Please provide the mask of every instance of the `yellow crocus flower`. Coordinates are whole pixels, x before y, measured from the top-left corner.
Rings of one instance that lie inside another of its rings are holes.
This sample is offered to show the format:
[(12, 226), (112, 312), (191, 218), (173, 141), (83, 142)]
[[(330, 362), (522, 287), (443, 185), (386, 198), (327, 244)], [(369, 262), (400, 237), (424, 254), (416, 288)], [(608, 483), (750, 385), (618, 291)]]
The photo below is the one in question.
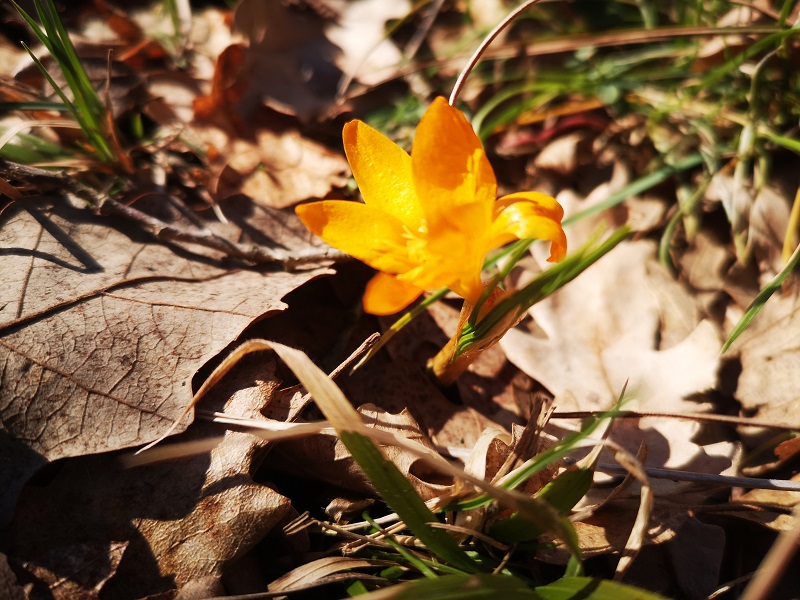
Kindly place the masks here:
[(359, 120), (348, 122), (343, 129), (344, 149), (365, 203), (333, 200), (314, 202), (298, 206), (295, 211), (306, 227), (330, 245), (348, 253), (380, 272), (368, 283), (363, 300), (365, 312), (379, 315), (394, 314), (409, 305), (424, 291), (447, 287), (470, 302), (476, 302), (483, 290), (481, 272), (487, 253), (513, 240), (531, 238), (551, 240), (551, 261), (560, 260), (566, 254), (566, 239), (561, 224), (563, 209), (552, 197), (536, 192), (519, 192), (496, 199), (497, 181), (481, 143), (463, 114), (438, 96), (432, 103), (418, 125), (410, 156), (385, 136)]

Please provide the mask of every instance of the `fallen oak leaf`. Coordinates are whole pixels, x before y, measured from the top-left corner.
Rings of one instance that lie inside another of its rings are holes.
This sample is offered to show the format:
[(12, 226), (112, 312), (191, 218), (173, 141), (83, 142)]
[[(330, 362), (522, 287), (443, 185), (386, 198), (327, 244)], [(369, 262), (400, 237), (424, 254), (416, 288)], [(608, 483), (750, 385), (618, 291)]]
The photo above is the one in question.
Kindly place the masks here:
[(411, 12), (411, 3), (406, 0), (396, 0), (390, 3), (379, 0), (361, 0), (343, 5), (341, 14), (325, 27), (326, 36), (342, 50), (334, 59), (345, 75), (339, 85), (339, 93), (344, 94), (352, 81), (356, 80), (367, 86), (378, 84), (386, 78), (385, 71), (393, 68), (398, 70), (404, 57), (400, 50), (385, 32), (385, 26), (390, 21), (407, 17)]
[(0, 294), (0, 361), (5, 365), (0, 376), (0, 445), (9, 460), (0, 463), (0, 522), (8, 523), (18, 493), (27, 478), (49, 460), (140, 445), (157, 438), (168, 428), (191, 398), (191, 376), (254, 321), (285, 306), (279, 298), (315, 276), (319, 271), (291, 274), (276, 271), (267, 275), (253, 271), (226, 269), (218, 263), (219, 254), (191, 254), (109, 226), (125, 227), (118, 221), (100, 218), (62, 202), (36, 201), (29, 198), (5, 211), (0, 236), (6, 280)]
[[(344, 489), (366, 494), (375, 494), (374, 489), (337, 435), (332, 431), (303, 439), (289, 441), (276, 445), (270, 458), (275, 462), (274, 468), (315, 481), (325, 481)], [(446, 495), (453, 486), (452, 478), (446, 477), (432, 470), (416, 455), (401, 447), (386, 446), (381, 449), (411, 483), (419, 495), (425, 500)], [(408, 411), (404, 410), (398, 414), (392, 414), (374, 405), (364, 404), (357, 409), (366, 425), (418, 443), (433, 452), (435, 448)]]
[(251, 122), (252, 115), (259, 106), (265, 105), (281, 113), (296, 116), (306, 121), (333, 108), (337, 84), (341, 73), (332, 60), (339, 49), (326, 38), (323, 31), (324, 21), (317, 16), (292, 9), (279, 3), (245, 0), (237, 5), (233, 15), (233, 24), (247, 39), (249, 45), (233, 44), (217, 55), (223, 59), (217, 63), (213, 89), (209, 95), (200, 99), (200, 114), (212, 114), (214, 110), (225, 113), (241, 123)]
[(0, 596), (9, 600), (22, 600), (26, 598), (25, 590), (22, 586), (18, 584), (16, 575), (10, 567), (6, 555), (0, 553)]
[[(123, 468), (117, 456), (110, 454), (74, 458), (64, 461), (62, 470), (48, 483), (27, 485), (7, 535), (9, 553), (16, 566), (37, 577), (49, 556), (69, 557), (79, 542), (101, 547), (95, 558), (99, 569), (108, 564), (111, 539), (129, 542), (125, 557), (104, 591), (104, 597), (142, 597), (165, 592), (207, 577), (219, 578), (229, 563), (244, 555), (290, 514), (290, 500), (268, 486), (257, 483), (249, 476), (266, 442), (245, 433), (228, 430), (213, 450), (191, 458), (132, 468)], [(275, 375), (275, 361), (259, 359), (237, 367), (204, 398), (205, 406), (228, 411), (259, 421), (285, 409), (275, 405), (282, 383)], [(178, 443), (204, 440), (220, 431), (217, 424), (198, 421), (174, 441)], [(74, 581), (73, 573), (62, 566), (53, 571), (62, 579)], [(86, 589), (76, 597), (88, 597)]]
[[(292, 240), (273, 239), (270, 245), (238, 243), (230, 240), (248, 229), (252, 230), (253, 224), (246, 224), (234, 233), (224, 226), (195, 228), (187, 228), (178, 223), (168, 222), (83, 185), (77, 179), (41, 169), (0, 160), (0, 171), (12, 179), (22, 179), (37, 187), (37, 193), (53, 190), (59, 195), (69, 193), (88, 202), (96, 213), (121, 217), (140, 227), (159, 240), (166, 242), (174, 241), (197, 245), (230, 257), (244, 260), (250, 263), (279, 265), (289, 270), (308, 265), (316, 266), (322, 262), (330, 262), (341, 258), (341, 254), (327, 248), (318, 249), (301, 236), (294, 235)], [(272, 223), (267, 229), (271, 232), (276, 223), (280, 229), (291, 217), (273, 214), (274, 221), (255, 219), (261, 224)], [(25, 207), (30, 211), (30, 204)]]
[[(720, 336), (715, 327), (694, 314), (690, 329), (684, 321), (671, 327), (692, 333), (670, 348), (658, 348), (658, 338), (675, 340), (660, 302), (687, 293), (676, 283), (650, 273), (662, 269), (655, 261), (655, 245), (646, 241), (624, 243), (566, 287), (533, 307), (530, 312), (534, 318), (527, 331), (521, 328), (510, 331), (501, 344), (510, 360), (531, 377), (539, 381), (554, 394), (558, 409), (603, 410), (607, 398), (614, 398), (628, 380), (636, 398), (623, 408), (649, 412), (708, 411), (710, 406), (688, 399), (716, 386), (719, 363)], [(649, 454), (646, 465), (719, 473), (730, 467), (736, 448), (727, 442), (702, 446), (691, 441), (702, 425), (692, 422), (644, 425), (626, 419), (615, 424), (611, 437), (630, 450), (634, 450), (643, 439), (648, 443)], [(657, 493), (670, 485), (666, 482), (654, 482)], [(651, 287), (670, 285), (666, 292), (655, 292)]]
[(253, 134), (253, 141), (231, 136), (221, 129), (195, 123), (191, 125), (193, 136), (209, 147), (215, 147), (219, 154), (210, 167), (213, 175), (209, 191), (220, 201), (237, 194), (245, 194), (259, 204), (279, 208), (289, 207), (307, 199), (325, 197), (334, 188), (343, 188), (347, 182), (347, 164), (342, 156), (319, 143), (304, 137), (295, 128), (277, 132), (264, 128)]
[(128, 546), (128, 542), (93, 541), (87, 542), (80, 541), (64, 547), (54, 547), (43, 553), (37, 564), (28, 564), (24, 565), (25, 575), (32, 576), (36, 587), (40, 588), (46, 586), (51, 597), (55, 600), (72, 600), (76, 598), (84, 598), (88, 600), (95, 600), (100, 598), (103, 589), (108, 580), (115, 575), (124, 553)]
[(742, 365), (735, 396), (742, 406), (760, 420), (777, 423), (800, 422), (800, 397), (796, 383), (796, 374), (800, 369), (800, 355), (797, 351), (797, 332), (800, 325), (799, 294), (791, 293), (772, 296), (761, 312), (734, 344), (733, 349), (738, 351)]

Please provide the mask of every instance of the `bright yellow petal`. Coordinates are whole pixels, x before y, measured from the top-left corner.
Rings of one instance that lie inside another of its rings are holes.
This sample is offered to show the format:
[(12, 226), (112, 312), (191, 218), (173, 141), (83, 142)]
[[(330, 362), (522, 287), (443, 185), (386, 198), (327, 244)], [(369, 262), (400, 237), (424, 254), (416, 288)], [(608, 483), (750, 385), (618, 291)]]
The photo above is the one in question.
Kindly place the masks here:
[(475, 275), (471, 275), (455, 282), (451, 283), (449, 286), (451, 290), (463, 298), (470, 302), (475, 303), (483, 292), (484, 288), (482, 281), (479, 274)]
[(305, 226), (313, 233), (330, 245), (351, 255), (378, 270), (395, 273), (405, 272), (416, 265), (408, 256), (403, 224), (379, 209), (357, 202), (330, 200), (300, 205), (295, 208), (296, 213)]
[(455, 224), (448, 216), (453, 206), (476, 202), (485, 205), (485, 218), (487, 228), (491, 217), (491, 209), (496, 197), (496, 179), (479, 139), (462, 113), (449, 105), (444, 98), (437, 97), (422, 118), (416, 132), (411, 155), (413, 179), (418, 198), (420, 198), (429, 221), (434, 222), (443, 218)]
[(540, 215), (551, 219), (560, 223), (564, 215), (563, 207), (552, 197), (546, 194), (538, 192), (517, 192), (500, 198), (495, 202), (495, 215), (508, 206), (520, 202), (528, 202), (535, 206)]
[(424, 214), (414, 188), (411, 169), (411, 160), (408, 154), (384, 135), (361, 121), (355, 120), (347, 123), (343, 130), (343, 142), (349, 164), (366, 204), (384, 211), (402, 222), (412, 231), (417, 231), (421, 225)]
[(521, 192), (500, 198), (496, 203), (495, 216), (487, 249), (490, 250), (516, 239), (538, 239), (551, 241), (551, 253), (548, 261), (560, 260), (566, 255), (567, 243), (561, 223), (563, 216), (563, 210), (556, 200), (549, 196), (535, 192)]
[(363, 306), (366, 313), (377, 315), (392, 315), (404, 309), (422, 294), (423, 290), (409, 283), (399, 280), (392, 275), (384, 273), (378, 273), (371, 279), (366, 288), (363, 298)]
[(455, 207), (448, 216), (453, 220), (442, 220), (429, 226), (430, 231), (422, 252), (411, 253), (421, 266), (402, 276), (402, 278), (428, 290), (446, 286), (465, 298), (474, 299), (476, 290), (481, 290), (480, 278), (490, 233), (491, 222), (485, 222), (481, 205), (476, 203)]

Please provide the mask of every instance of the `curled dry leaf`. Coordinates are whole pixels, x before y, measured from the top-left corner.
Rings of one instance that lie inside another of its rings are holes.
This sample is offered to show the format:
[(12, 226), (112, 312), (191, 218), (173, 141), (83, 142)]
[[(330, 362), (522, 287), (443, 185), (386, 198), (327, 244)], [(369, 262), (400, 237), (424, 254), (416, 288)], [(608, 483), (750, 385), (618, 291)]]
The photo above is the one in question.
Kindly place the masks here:
[[(74, 597), (88, 597), (92, 587), (85, 584), (69, 562), (81, 546), (88, 549), (80, 555), (97, 572), (108, 573), (103, 597), (136, 598), (165, 592), (203, 578), (222, 576), (225, 566), (245, 554), (290, 513), (290, 501), (268, 486), (257, 483), (250, 477), (265, 442), (244, 433), (228, 431), (214, 450), (195, 457), (127, 469), (111, 454), (76, 458), (63, 462), (63, 468), (48, 483), (27, 485), (7, 536), (9, 555), (16, 569), (41, 586), (51, 584), (50, 574), (83, 592)], [(275, 375), (275, 360), (258, 356), (236, 368), (202, 400), (202, 407), (252, 419), (264, 419), (262, 411), (276, 417), (285, 413), (286, 407), (274, 405), (282, 382)], [(223, 432), (219, 426), (199, 420), (174, 441), (204, 440)], [(115, 539), (128, 545), (121, 562), (114, 564)]]
[(784, 424), (800, 424), (800, 391), (797, 386), (797, 375), (800, 371), (800, 355), (797, 351), (797, 333), (800, 329), (800, 297), (796, 292), (773, 295), (761, 311), (733, 346), (733, 350), (739, 353), (742, 369), (735, 395), (743, 408), (761, 420)]
[(194, 254), (181, 248), (153, 243), (149, 237), (112, 228), (116, 221), (94, 217), (67, 204), (25, 199), (5, 210), (0, 228), (4, 281), (0, 296), (0, 424), (0, 454), (9, 459), (0, 462), (0, 522), (8, 522), (20, 489), (31, 474), (48, 461), (140, 445), (156, 439), (169, 428), (192, 397), (191, 380), (197, 369), (223, 349), (256, 319), (284, 307), (281, 297), (316, 275), (314, 271), (290, 274), (281, 272), (264, 273), (224, 268), (213, 254)]
[[(324, 481), (346, 490), (373, 495), (375, 490), (350, 455), (343, 443), (334, 435), (318, 435), (279, 444), (270, 456), (269, 462), (277, 468), (318, 481)], [(409, 480), (423, 499), (427, 500), (448, 493), (452, 485), (451, 481), (431, 469), (415, 455), (400, 447), (394, 446), (384, 446), (383, 452)], [(394, 415), (374, 405), (364, 404), (358, 410), (366, 426), (376, 428), (416, 442), (433, 451), (434, 447), (410, 413), (405, 409)]]
[(24, 600), (26, 597), (25, 590), (18, 584), (16, 575), (10, 567), (7, 558), (4, 554), (0, 553), (0, 596), (9, 600)]
[[(642, 241), (624, 243), (565, 288), (531, 309), (534, 320), (525, 327), (512, 330), (501, 343), (510, 360), (530, 376), (539, 381), (554, 394), (557, 410), (597, 411), (609, 409), (626, 384), (636, 398), (625, 406), (630, 409), (651, 412), (674, 412), (708, 410), (709, 406), (689, 399), (716, 386), (721, 341), (716, 327), (707, 321), (700, 321), (695, 311), (675, 310), (687, 293), (681, 286), (658, 273), (663, 268), (655, 262), (655, 244)], [(693, 422), (647, 422), (647, 426), (625, 419), (617, 423), (611, 437), (633, 452), (642, 440), (647, 441), (649, 454), (646, 464), (718, 473), (730, 467), (735, 446), (722, 442), (704, 447), (691, 442), (701, 426)], [(674, 343), (671, 347), (659, 346), (659, 339)], [(665, 483), (658, 482), (653, 485), (663, 491)]]

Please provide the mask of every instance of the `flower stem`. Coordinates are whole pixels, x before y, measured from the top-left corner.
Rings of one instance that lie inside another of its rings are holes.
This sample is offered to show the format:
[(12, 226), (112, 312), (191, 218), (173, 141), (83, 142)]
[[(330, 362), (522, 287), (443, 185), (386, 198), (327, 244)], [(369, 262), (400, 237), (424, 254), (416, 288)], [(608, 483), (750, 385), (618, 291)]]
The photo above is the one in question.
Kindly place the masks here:
[(469, 60), (459, 75), (452, 91), (448, 102), (452, 107), (457, 100), (467, 77), (474, 68), (487, 48), (496, 37), (514, 20), (523, 12), (542, 0), (526, 0), (523, 4), (506, 16), (484, 39)]
[[(427, 364), (428, 372), (440, 386), (446, 387), (454, 383), (458, 378), (483, 352), (496, 344), (510, 328), (517, 324), (525, 312), (509, 310), (489, 329), (476, 339), (467, 332), (474, 332), (476, 326), (497, 303), (513, 293), (499, 289), (490, 285), (487, 289), (487, 296), (476, 305), (466, 300), (463, 305), (456, 332), (447, 343)], [(470, 339), (470, 343), (464, 343), (465, 337)]]

